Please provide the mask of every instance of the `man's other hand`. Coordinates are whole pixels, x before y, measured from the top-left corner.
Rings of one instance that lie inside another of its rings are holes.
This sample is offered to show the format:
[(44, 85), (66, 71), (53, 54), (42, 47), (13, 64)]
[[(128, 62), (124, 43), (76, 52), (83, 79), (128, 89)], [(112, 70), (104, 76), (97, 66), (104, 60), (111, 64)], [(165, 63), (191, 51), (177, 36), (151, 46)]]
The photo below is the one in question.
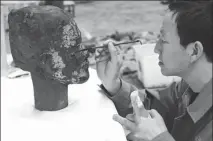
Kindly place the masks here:
[(144, 108), (143, 104), (140, 99), (136, 92), (135, 94), (131, 95), (131, 100), (133, 108), (134, 113), (129, 115), (128, 114), (126, 118), (124, 118), (118, 115), (114, 115), (113, 118), (114, 120), (118, 122), (125, 128), (131, 132), (127, 135), (127, 139), (133, 141), (148, 141), (153, 139), (160, 134), (166, 131), (167, 131), (164, 121), (160, 114), (155, 110), (154, 109), (149, 111)]

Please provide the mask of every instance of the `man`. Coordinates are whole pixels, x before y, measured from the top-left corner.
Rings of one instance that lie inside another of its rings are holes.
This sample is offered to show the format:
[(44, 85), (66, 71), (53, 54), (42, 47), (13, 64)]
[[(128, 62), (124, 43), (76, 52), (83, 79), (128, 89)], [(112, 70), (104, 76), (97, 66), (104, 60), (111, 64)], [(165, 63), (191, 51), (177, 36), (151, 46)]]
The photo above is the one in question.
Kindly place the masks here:
[[(181, 82), (172, 84), (166, 89), (157, 91), (145, 90), (140, 90), (139, 95), (144, 104), (137, 100), (137, 93), (133, 93), (130, 99), (130, 94), (137, 89), (119, 78), (119, 70), (122, 65), (122, 55), (118, 54), (120, 48), (116, 48), (111, 42), (108, 46), (110, 55), (97, 58), (97, 71), (99, 78), (103, 81), (101, 86), (105, 91), (107, 96), (112, 99), (120, 115), (116, 115), (112, 118), (121, 124), (131, 132), (127, 136), (127, 140), (140, 141), (202, 141), (208, 141), (212, 140), (212, 63), (212, 41), (213, 37), (212, 32), (213, 27), (212, 22), (212, 2), (201, 2), (197, 3), (193, 2), (177, 2), (169, 4), (169, 10), (164, 18), (162, 27), (160, 33), (159, 41), (157, 43), (154, 51), (159, 54), (159, 64), (162, 74), (166, 76), (178, 76), (182, 78)], [(145, 107), (148, 111), (149, 118), (145, 117), (146, 113)]]

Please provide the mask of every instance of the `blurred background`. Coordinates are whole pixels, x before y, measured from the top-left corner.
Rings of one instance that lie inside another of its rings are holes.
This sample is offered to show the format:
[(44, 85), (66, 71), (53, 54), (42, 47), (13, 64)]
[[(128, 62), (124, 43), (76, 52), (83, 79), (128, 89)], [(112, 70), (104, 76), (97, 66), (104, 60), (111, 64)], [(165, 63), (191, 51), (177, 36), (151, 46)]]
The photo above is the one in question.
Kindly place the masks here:
[[(83, 40), (83, 44), (87, 47), (97, 46), (101, 44), (108, 39), (113, 40), (116, 42), (121, 42), (139, 39), (145, 44), (153, 44), (156, 42), (158, 33), (161, 26), (162, 18), (167, 7), (167, 3), (173, 0), (161, 1), (96, 1), (86, 0), (84, 1), (1, 1), (1, 66), (1, 70), (2, 74), (10, 78), (18, 77), (24, 75), (28, 75), (28, 72), (21, 70), (16, 66), (12, 60), (12, 57), (10, 53), (10, 48), (8, 34), (8, 29), (7, 16), (11, 9), (15, 9), (23, 7), (30, 5), (53, 5), (61, 8), (70, 13), (77, 23), (82, 33)], [(133, 46), (122, 47), (123, 52), (127, 56), (123, 58), (125, 62), (120, 76), (130, 82), (134, 80), (133, 84), (134, 83), (139, 86), (143, 86), (141, 78), (139, 80), (138, 73), (142, 70), (137, 69), (140, 68), (136, 55), (140, 54), (140, 50), (135, 50)], [(95, 69), (94, 53), (91, 53), (89, 59), (90, 63), (90, 67)], [(145, 49), (147, 52), (151, 52), (153, 50), (153, 46)], [(143, 55), (146, 54), (143, 50)]]

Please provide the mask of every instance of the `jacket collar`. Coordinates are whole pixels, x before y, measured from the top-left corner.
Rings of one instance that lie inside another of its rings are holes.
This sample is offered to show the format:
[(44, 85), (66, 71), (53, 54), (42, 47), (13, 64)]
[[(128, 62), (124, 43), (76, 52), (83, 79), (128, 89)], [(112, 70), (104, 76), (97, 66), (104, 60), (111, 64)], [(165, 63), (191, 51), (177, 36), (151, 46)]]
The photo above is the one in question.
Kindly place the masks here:
[(204, 86), (204, 87), (199, 94), (193, 103), (187, 107), (187, 111), (194, 122), (195, 123), (202, 118), (205, 114), (212, 106), (212, 77), (211, 80), (205, 85)]

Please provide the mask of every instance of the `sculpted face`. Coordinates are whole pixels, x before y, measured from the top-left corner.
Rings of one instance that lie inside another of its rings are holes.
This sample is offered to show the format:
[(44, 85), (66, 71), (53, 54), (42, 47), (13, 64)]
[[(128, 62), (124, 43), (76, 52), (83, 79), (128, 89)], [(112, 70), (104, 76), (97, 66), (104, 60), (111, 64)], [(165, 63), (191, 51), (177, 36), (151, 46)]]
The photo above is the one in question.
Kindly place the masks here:
[(89, 76), (88, 68), (89, 64), (88, 60), (89, 54), (87, 51), (75, 53), (77, 51), (84, 48), (81, 44), (82, 41), (81, 34), (75, 22), (69, 15), (65, 13), (60, 9), (56, 7), (48, 6), (40, 7), (42, 6), (36, 6), (32, 7), (29, 7), (14, 11), (9, 15), (10, 38), (12, 55), (17, 65), (23, 69), (29, 71), (42, 77), (54, 80), (66, 85), (71, 84), (76, 84), (82, 83), (88, 80)]
[[(51, 47), (50, 49), (45, 52), (41, 54), (41, 65), (46, 75), (47, 76), (55, 80), (65, 84), (77, 84), (85, 82), (89, 77), (88, 67), (89, 67), (88, 57), (89, 55), (88, 51), (86, 51), (75, 53), (77, 51), (84, 48), (85, 47), (81, 45), (81, 34), (75, 22), (73, 21), (69, 21), (71, 22), (63, 27), (62, 42), (60, 46)], [(76, 55), (71, 55), (74, 53)]]

